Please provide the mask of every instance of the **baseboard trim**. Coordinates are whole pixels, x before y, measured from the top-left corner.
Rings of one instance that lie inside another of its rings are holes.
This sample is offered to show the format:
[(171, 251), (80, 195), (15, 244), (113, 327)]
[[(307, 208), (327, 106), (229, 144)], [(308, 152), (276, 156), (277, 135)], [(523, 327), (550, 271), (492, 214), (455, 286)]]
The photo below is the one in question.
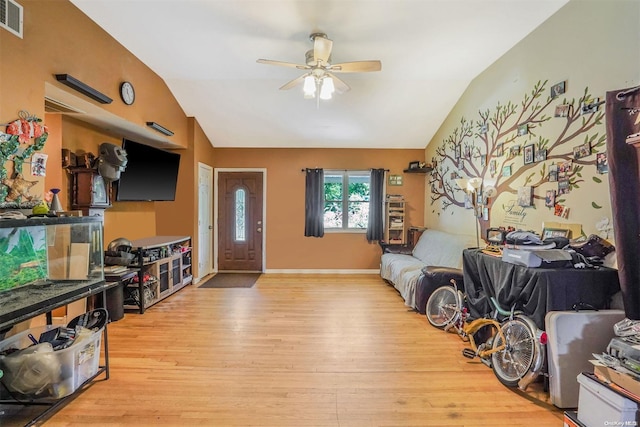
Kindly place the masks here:
[(380, 274), (380, 269), (266, 269), (263, 273), (272, 274)]

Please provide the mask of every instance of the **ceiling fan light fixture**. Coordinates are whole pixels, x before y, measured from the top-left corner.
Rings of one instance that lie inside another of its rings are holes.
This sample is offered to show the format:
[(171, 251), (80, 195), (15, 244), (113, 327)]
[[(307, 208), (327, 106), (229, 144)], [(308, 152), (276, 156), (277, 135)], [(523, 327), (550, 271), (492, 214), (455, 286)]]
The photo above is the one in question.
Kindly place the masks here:
[(305, 55), (305, 64), (301, 64), (265, 59), (258, 59), (257, 63), (289, 67), (305, 71), (305, 73), (281, 86), (279, 90), (288, 90), (302, 84), (305, 99), (329, 100), (336, 91), (341, 94), (350, 90), (349, 85), (333, 73), (350, 73), (380, 71), (382, 63), (378, 60), (356, 61), (347, 62), (331, 65), (331, 57), (333, 42), (323, 33), (312, 33), (309, 38), (313, 43), (313, 49), (307, 51)]
[(332, 77), (324, 77), (321, 82), (322, 83), (320, 91), (320, 99), (327, 100), (331, 99), (332, 95), (335, 91), (335, 88)]
[(304, 91), (305, 98), (312, 98), (315, 96), (316, 90), (316, 80), (314, 76), (310, 75), (309, 75), (304, 78), (303, 92)]

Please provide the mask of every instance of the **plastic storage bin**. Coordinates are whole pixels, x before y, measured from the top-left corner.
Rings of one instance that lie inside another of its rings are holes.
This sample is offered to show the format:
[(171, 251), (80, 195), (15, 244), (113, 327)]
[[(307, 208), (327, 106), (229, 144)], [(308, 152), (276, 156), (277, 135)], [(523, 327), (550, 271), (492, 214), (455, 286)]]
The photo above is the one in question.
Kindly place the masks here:
[(28, 354), (21, 354), (13, 356), (0, 356), (0, 367), (4, 372), (3, 382), (10, 391), (28, 399), (57, 399), (70, 395), (84, 383), (98, 372), (99, 366), (102, 329), (95, 332), (85, 330), (69, 348), (53, 351), (48, 343), (40, 344), (34, 346), (29, 334), (38, 339), (41, 333), (59, 327), (55, 325), (47, 325), (22, 332), (0, 342), (0, 352), (12, 348), (22, 349), (29, 348)]
[(636, 412), (638, 408), (637, 404), (594, 380), (582, 374), (578, 374), (577, 379), (580, 385), (578, 405), (578, 421), (588, 426), (629, 426), (636, 425)]

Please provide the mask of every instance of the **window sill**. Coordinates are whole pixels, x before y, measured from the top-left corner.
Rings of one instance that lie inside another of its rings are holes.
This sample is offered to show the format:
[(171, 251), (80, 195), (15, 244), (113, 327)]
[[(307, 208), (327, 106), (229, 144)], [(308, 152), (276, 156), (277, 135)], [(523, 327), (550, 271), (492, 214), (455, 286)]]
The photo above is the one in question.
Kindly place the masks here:
[(344, 234), (346, 233), (351, 234), (366, 234), (366, 229), (345, 229), (329, 228), (325, 228), (324, 230), (325, 234), (329, 233)]

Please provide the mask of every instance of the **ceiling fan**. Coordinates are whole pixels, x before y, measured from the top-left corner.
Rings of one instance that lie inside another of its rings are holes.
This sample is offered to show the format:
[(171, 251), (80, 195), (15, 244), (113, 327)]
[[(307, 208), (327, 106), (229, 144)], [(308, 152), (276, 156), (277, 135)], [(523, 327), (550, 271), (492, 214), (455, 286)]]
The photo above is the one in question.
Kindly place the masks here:
[(257, 59), (258, 63), (290, 67), (308, 72), (290, 81), (279, 88), (281, 90), (287, 90), (302, 84), (305, 98), (330, 99), (334, 92), (343, 93), (351, 89), (349, 85), (333, 74), (336, 73), (372, 72), (381, 70), (381, 61), (377, 60), (357, 61), (334, 64), (331, 63), (332, 40), (328, 39), (325, 33), (312, 33), (309, 37), (314, 44), (314, 48), (306, 52), (304, 65), (287, 62), (264, 59)]

